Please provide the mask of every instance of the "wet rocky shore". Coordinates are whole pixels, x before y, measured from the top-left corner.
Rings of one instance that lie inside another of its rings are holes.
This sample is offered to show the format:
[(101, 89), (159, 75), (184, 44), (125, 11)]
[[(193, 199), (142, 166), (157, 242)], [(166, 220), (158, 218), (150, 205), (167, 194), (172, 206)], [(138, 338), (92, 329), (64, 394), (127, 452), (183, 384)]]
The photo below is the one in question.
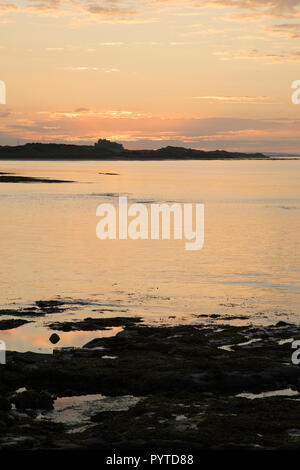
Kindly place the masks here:
[[(125, 328), (114, 337), (97, 337), (80, 348), (55, 348), (52, 354), (24, 353), (7, 351), (6, 364), (0, 366), (0, 449), (41, 450), (93, 449), (101, 452), (107, 449), (188, 449), (196, 452), (205, 449), (300, 449), (300, 366), (292, 363), (292, 342), (300, 338), (300, 330), (298, 326), (282, 322), (272, 326), (236, 326), (211, 323), (175, 326), (148, 326), (142, 323), (140, 318), (118, 318), (88, 319), (51, 326), (48, 332), (81, 328), (95, 330), (118, 324)], [(52, 304), (37, 306), (33, 312), (56, 309), (61, 305)]]
[(23, 176), (15, 175), (11, 173), (8, 173), (0, 172), (0, 183), (70, 183), (74, 181), (60, 180), (53, 179), (47, 178), (42, 178)]

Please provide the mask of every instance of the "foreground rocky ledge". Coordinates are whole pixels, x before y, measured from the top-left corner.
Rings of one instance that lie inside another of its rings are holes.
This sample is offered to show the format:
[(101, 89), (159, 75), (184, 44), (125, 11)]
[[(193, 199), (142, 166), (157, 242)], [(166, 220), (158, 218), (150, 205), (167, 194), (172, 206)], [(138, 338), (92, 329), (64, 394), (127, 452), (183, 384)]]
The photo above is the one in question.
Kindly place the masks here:
[[(168, 327), (153, 327), (130, 325), (115, 337), (95, 339), (80, 349), (56, 349), (53, 355), (7, 352), (7, 365), (0, 366), (0, 429), (1, 433), (0, 444), (1, 448), (60, 449), (91, 449), (145, 447), (201, 449), (249, 449), (300, 449), (300, 366), (291, 364), (291, 339), (299, 337), (299, 327), (281, 322), (274, 326), (264, 327), (215, 325), (199, 325)], [(51, 407), (56, 396), (65, 397), (88, 394), (101, 394), (114, 397), (130, 396), (141, 397), (140, 401), (126, 411), (106, 411), (93, 413), (87, 426), (81, 431), (69, 433), (66, 424), (35, 419), (39, 408), (45, 413)], [(247, 392), (255, 394), (286, 389), (286, 396), (256, 398), (236, 395)], [(20, 387), (25, 387), (29, 392), (15, 393)], [(12, 404), (18, 408), (11, 409)]]

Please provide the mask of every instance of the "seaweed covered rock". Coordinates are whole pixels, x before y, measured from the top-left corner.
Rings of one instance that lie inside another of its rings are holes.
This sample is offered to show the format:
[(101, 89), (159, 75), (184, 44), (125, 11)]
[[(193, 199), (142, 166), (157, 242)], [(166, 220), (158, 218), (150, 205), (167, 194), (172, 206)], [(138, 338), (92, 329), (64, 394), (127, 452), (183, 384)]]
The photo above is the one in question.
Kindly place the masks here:
[(9, 411), (11, 409), (11, 405), (10, 401), (6, 398), (4, 397), (0, 397), (0, 411)]
[(46, 392), (29, 391), (25, 391), (16, 395), (14, 401), (17, 409), (53, 409), (54, 400), (50, 394)]
[(57, 344), (60, 340), (60, 336), (58, 334), (54, 333), (50, 336), (49, 341), (53, 344)]

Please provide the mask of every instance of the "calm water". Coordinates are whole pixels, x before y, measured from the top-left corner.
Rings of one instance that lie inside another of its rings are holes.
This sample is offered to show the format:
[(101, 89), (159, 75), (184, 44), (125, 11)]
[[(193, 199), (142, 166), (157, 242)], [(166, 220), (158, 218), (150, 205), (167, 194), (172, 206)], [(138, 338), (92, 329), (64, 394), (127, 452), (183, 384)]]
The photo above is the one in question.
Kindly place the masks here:
[[(31, 305), (37, 300), (62, 298), (68, 300), (70, 309), (63, 314), (49, 315), (23, 327), (0, 333), (0, 339), (5, 340), (9, 349), (46, 351), (52, 348), (48, 340), (51, 332), (45, 325), (59, 319), (71, 320), (90, 316), (101, 317), (142, 315), (148, 323), (176, 323), (200, 321), (194, 315), (219, 314), (231, 324), (272, 323), (281, 320), (299, 322), (300, 287), (299, 283), (300, 261), (299, 239), (300, 227), (300, 161), (222, 161), (189, 162), (0, 162), (0, 170), (27, 176), (36, 176), (75, 180), (73, 184), (0, 184), (1, 250), (0, 277), (0, 306), (13, 308)], [(202, 251), (185, 251), (184, 241), (101, 241), (96, 238), (96, 208), (102, 202), (118, 202), (118, 195), (128, 195), (129, 202), (196, 202), (205, 204), (205, 243)], [(111, 331), (62, 333), (60, 346), (82, 345), (96, 336), (112, 334), (121, 329)], [(100, 175), (99, 172), (112, 172), (120, 175)], [(245, 316), (251, 319), (235, 320), (234, 316)]]

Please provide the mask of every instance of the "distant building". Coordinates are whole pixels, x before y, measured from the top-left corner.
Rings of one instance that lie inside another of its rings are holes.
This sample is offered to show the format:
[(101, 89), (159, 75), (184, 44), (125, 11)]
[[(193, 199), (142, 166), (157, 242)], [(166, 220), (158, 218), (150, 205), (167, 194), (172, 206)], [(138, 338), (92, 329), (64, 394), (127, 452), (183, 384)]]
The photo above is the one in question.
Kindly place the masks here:
[(106, 139), (99, 139), (97, 143), (95, 143), (95, 148), (98, 150), (105, 150), (113, 152), (122, 152), (124, 149), (123, 145), (115, 142), (112, 142)]

